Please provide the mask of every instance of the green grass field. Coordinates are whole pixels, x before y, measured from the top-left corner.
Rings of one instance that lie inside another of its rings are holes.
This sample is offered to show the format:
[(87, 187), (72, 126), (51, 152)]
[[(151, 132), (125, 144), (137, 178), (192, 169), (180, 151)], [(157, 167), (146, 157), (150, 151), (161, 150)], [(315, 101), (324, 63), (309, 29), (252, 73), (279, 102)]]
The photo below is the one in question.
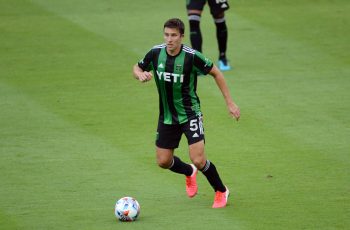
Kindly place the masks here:
[[(231, 192), (229, 207), (215, 211), (211, 206), (214, 194), (203, 175), (198, 175), (199, 193), (193, 200), (185, 196), (184, 177), (160, 169), (155, 163), (154, 142), (158, 110), (158, 98), (154, 82), (141, 84), (132, 78), (131, 68), (153, 45), (162, 43), (162, 27), (165, 20), (171, 17), (181, 17), (188, 26), (184, 1), (140, 0), (133, 1), (89, 0), (0, 0), (0, 229), (237, 229), (241, 230), (320, 229), (350, 229), (350, 55), (350, 2), (346, 0), (280, 0), (258, 1), (232, 0), (226, 16), (229, 29), (229, 41), (228, 56), (235, 69), (224, 74), (233, 96), (241, 109), (242, 117), (238, 123), (229, 117), (222, 96), (210, 76), (199, 79), (198, 90), (205, 118), (207, 157), (214, 162)], [(135, 223), (122, 223), (115, 220), (113, 212), (115, 200), (126, 195), (135, 197), (141, 203), (141, 216)], [(204, 36), (204, 53), (215, 61), (218, 55), (213, 22), (206, 6), (202, 21), (202, 29)], [(183, 140), (176, 154), (188, 162), (186, 140)], [(187, 35), (185, 42), (190, 43)]]

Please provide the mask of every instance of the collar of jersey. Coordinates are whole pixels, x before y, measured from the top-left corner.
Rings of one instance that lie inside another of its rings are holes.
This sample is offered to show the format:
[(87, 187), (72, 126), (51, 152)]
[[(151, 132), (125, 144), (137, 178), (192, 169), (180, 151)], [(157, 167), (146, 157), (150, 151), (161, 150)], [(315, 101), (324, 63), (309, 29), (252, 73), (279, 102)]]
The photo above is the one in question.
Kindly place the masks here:
[(165, 51), (167, 55), (168, 56), (174, 58), (180, 55), (183, 49), (183, 44), (181, 44), (181, 47), (179, 53), (173, 56), (168, 53), (167, 51), (167, 47), (165, 44)]

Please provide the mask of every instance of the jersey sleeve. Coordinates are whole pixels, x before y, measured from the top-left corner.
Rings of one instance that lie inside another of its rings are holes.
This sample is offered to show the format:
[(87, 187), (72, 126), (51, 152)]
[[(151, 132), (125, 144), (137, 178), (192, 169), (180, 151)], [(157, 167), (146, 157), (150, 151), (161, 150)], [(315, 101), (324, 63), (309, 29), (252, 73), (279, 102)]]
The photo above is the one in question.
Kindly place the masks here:
[(145, 56), (145, 57), (138, 62), (138, 66), (144, 71), (149, 71), (153, 69), (152, 66), (152, 60), (153, 54), (153, 50), (151, 49)]
[(209, 73), (213, 67), (213, 63), (210, 59), (206, 58), (203, 54), (197, 51), (196, 51), (194, 55), (194, 67), (200, 72), (205, 75)]

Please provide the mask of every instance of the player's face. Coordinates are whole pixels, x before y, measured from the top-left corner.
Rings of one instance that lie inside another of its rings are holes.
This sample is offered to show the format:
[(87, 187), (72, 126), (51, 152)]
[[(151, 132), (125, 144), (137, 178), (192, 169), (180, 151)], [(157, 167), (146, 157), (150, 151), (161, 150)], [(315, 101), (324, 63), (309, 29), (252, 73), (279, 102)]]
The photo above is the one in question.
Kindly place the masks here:
[(164, 28), (164, 38), (167, 48), (168, 53), (172, 55), (175, 55), (180, 51), (183, 37), (183, 34), (180, 34), (179, 30), (174, 28), (166, 28), (168, 27)]

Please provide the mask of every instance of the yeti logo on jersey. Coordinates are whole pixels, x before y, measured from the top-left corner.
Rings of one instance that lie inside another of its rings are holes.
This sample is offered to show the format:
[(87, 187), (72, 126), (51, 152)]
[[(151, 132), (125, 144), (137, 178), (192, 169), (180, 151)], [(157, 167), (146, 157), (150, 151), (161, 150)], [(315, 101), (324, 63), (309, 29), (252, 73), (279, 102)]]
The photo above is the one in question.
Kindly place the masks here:
[(172, 78), (174, 83), (178, 82), (183, 83), (183, 81), (184, 75), (182, 74), (178, 74), (166, 72), (158, 71), (158, 70), (156, 71), (159, 79), (160, 80), (164, 79), (163, 80), (168, 82), (172, 82)]

